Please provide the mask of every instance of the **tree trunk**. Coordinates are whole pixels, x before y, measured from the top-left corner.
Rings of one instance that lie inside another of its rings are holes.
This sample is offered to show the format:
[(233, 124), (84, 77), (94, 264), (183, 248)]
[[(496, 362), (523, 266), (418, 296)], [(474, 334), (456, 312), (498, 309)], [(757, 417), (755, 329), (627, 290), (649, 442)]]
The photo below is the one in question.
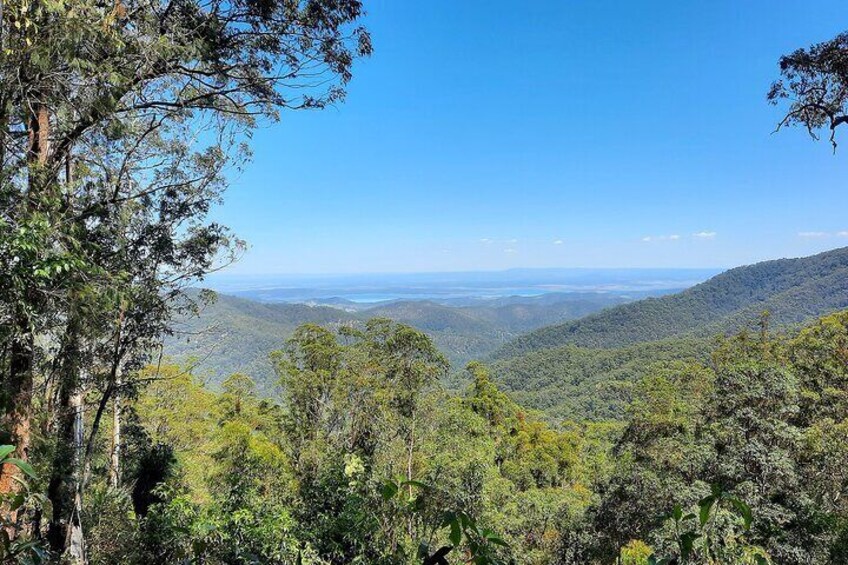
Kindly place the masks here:
[[(20, 320), (25, 316), (18, 316), (18, 333), (12, 338), (8, 378), (4, 384), (9, 401), (2, 419), (2, 428), (8, 435), (8, 441), (16, 447), (15, 456), (24, 460), (28, 460), (30, 442), (31, 410), (33, 386), (33, 357), (34, 339), (27, 323)], [(0, 494), (15, 493), (21, 488), (15, 478), (20, 476), (20, 472), (15, 466), (7, 465), (0, 469)]]
[(72, 397), (72, 405), (74, 409), (73, 444), (74, 450), (73, 465), (74, 471), (73, 475), (74, 493), (72, 512), (66, 535), (66, 546), (70, 563), (77, 565), (85, 565), (87, 561), (82, 525), (82, 481), (83, 469), (81, 469), (81, 463), (83, 459), (84, 439), (84, 397), (82, 392), (78, 390)]
[(83, 397), (80, 380), (81, 353), (79, 339), (79, 317), (71, 310), (60, 353), (60, 358), (55, 376), (57, 391), (57, 401), (55, 421), (56, 441), (47, 493), (53, 509), (47, 535), (50, 548), (55, 555), (63, 555), (66, 549), (74, 512), (78, 481), (81, 444), (78, 440), (78, 434), (82, 433), (82, 425)]
[(113, 418), (112, 441), (110, 457), (110, 485), (114, 488), (119, 488), (121, 481), (121, 470), (120, 466), (121, 448), (121, 410), (120, 383), (120, 376), (116, 384), (116, 390), (113, 400)]
[[(34, 351), (34, 336), (30, 312), (37, 306), (37, 298), (30, 287), (21, 298), (23, 302), (15, 318), (15, 328), (11, 343), (9, 371), (4, 387), (8, 395), (8, 404), (1, 423), (3, 428), (9, 435), (10, 442), (16, 446), (16, 456), (24, 461), (28, 460), (30, 441), (33, 386)], [(42, 170), (48, 159), (50, 127), (49, 111), (46, 105), (37, 102), (30, 116), (28, 131), (28, 149), (29, 183), (28, 206), (36, 204), (43, 189), (44, 170)], [(14, 479), (20, 472), (14, 467), (6, 466), (0, 472), (0, 494), (14, 493), (20, 489), (19, 483)]]

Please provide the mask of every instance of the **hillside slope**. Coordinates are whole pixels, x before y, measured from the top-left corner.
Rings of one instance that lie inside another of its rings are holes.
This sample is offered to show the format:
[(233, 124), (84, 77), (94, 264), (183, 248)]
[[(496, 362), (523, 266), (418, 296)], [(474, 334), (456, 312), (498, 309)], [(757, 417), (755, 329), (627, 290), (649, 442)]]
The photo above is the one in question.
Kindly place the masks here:
[(454, 366), (460, 368), (471, 359), (484, 357), (509, 340), (527, 331), (552, 323), (571, 319), (625, 302), (630, 297), (601, 293), (577, 293), (548, 297), (530, 297), (491, 302), (482, 301), (472, 306), (448, 306), (429, 301), (398, 301), (346, 310), (329, 306), (281, 303), (265, 303), (219, 294), (217, 301), (207, 306), (199, 317), (182, 320), (175, 335), (166, 340), (164, 352), (176, 362), (193, 364), (198, 374), (208, 377), (214, 385), (233, 372), (243, 372), (253, 377), (266, 393), (273, 389), (274, 373), (267, 354), (281, 347), (297, 326), (306, 322), (334, 326), (345, 324), (359, 324), (372, 317), (384, 317), (413, 326), (429, 335)]
[(621, 420), (630, 401), (633, 384), (653, 372), (680, 362), (706, 362), (714, 341), (712, 338), (677, 338), (637, 344), (612, 349), (591, 349), (569, 345), (530, 352), (513, 358), (498, 360), (490, 365), (493, 378), (521, 405), (540, 410), (553, 420)]
[(765, 310), (770, 310), (772, 325), (779, 326), (800, 323), (848, 306), (848, 248), (841, 248), (805, 258), (773, 260), (729, 270), (687, 290), (658, 298), (650, 298), (609, 309), (572, 322), (545, 327), (515, 339), (495, 352), (493, 358), (504, 359), (544, 349), (566, 345), (586, 347), (617, 347), (681, 336), (705, 336), (734, 331), (748, 324)]
[(323, 306), (310, 306), (299, 304), (265, 304), (225, 295), (218, 295), (217, 300), (204, 308), (199, 317), (183, 320), (177, 326), (175, 335), (167, 338), (165, 342), (165, 353), (178, 362), (195, 366), (198, 374), (216, 384), (232, 373), (241, 372), (253, 376), (266, 393), (273, 388), (273, 368), (268, 357), (269, 352), (280, 348), (298, 325), (305, 323), (334, 325), (354, 323), (358, 319), (353, 315), (340, 309)]

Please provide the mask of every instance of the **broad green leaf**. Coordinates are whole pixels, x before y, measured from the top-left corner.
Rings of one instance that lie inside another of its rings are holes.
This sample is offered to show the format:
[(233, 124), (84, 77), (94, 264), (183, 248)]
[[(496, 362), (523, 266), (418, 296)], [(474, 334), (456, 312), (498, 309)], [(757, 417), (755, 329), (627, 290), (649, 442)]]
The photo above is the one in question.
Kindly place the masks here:
[(732, 504), (742, 516), (744, 524), (744, 528), (747, 530), (750, 529), (753, 519), (751, 508), (745, 503), (741, 500), (735, 497), (729, 499)]
[(10, 504), (9, 510), (14, 511), (20, 508), (24, 503), (26, 499), (23, 493), (18, 493), (13, 499)]
[(716, 500), (714, 496), (709, 496), (701, 500), (699, 504), (700, 510), (699, 514), (700, 518), (700, 525), (703, 527), (709, 519), (709, 515), (712, 507)]
[(33, 467), (28, 463), (22, 460), (15, 458), (8, 458), (3, 462), (14, 466), (21, 470), (21, 471), (32, 479), (37, 479), (37, 476)]
[(381, 492), (383, 499), (387, 501), (394, 497), (398, 491), (398, 485), (392, 481), (388, 480), (384, 482), (382, 487)]
[(681, 546), (681, 556), (685, 561), (691, 554), (693, 549), (694, 541), (700, 537), (700, 534), (693, 532), (687, 532), (680, 536)]
[(451, 542), (454, 546), (458, 546), (460, 544), (462, 536), (460, 522), (455, 518), (450, 524), (450, 531), (449, 538)]

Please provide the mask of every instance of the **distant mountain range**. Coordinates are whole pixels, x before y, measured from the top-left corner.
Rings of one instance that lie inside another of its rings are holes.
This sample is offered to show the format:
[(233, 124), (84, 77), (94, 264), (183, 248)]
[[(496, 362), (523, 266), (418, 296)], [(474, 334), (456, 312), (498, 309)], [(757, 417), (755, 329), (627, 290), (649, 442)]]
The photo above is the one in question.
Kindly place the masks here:
[(848, 247), (804, 258), (775, 260), (732, 269), (673, 295), (657, 289), (610, 292), (577, 292), (549, 293), (538, 296), (490, 296), (432, 292), (438, 277), (418, 287), (438, 296), (424, 300), (386, 300), (376, 304), (330, 295), (304, 299), (302, 303), (261, 302), (223, 294), (198, 317), (181, 322), (178, 334), (166, 340), (166, 353), (178, 362), (197, 364), (195, 371), (215, 385), (234, 371), (251, 375), (267, 393), (273, 390), (275, 380), (268, 353), (281, 347), (299, 324), (312, 323), (334, 326), (360, 324), (371, 317), (385, 317), (414, 326), (428, 334), (451, 361), (455, 371), (447, 386), (464, 387), (459, 370), (471, 359), (489, 360), (494, 378), (525, 406), (544, 410), (552, 419), (619, 418), (629, 399), (632, 383), (658, 366), (686, 360), (705, 360), (715, 335), (731, 333), (755, 323), (768, 310), (772, 329), (804, 323), (836, 310), (848, 308)]
[(848, 308), (848, 247), (804, 258), (775, 260), (734, 268), (679, 293), (626, 304), (573, 321), (541, 328), (514, 340), (499, 349), (492, 357), (498, 359), (509, 358), (533, 351), (566, 345), (589, 347), (616, 347), (680, 336), (706, 336), (735, 331), (755, 320), (765, 311), (769, 312), (771, 325), (775, 327), (801, 323), (838, 309)]
[(309, 300), (308, 304), (266, 303), (220, 294), (215, 302), (207, 306), (199, 317), (182, 320), (178, 325), (176, 334), (166, 340), (165, 353), (178, 362), (192, 364), (198, 374), (208, 377), (213, 385), (232, 373), (241, 372), (251, 375), (266, 391), (273, 388), (274, 376), (268, 354), (281, 347), (297, 326), (306, 322), (334, 326), (357, 324), (374, 317), (384, 317), (411, 325), (427, 333), (448, 357), (454, 367), (460, 368), (469, 360), (483, 358), (512, 338), (542, 326), (577, 318), (645, 296), (646, 292), (631, 292), (626, 294), (604, 293), (553, 293), (535, 297), (465, 298), (445, 299), (446, 305), (429, 300), (394, 300), (376, 304), (364, 304), (336, 298)]
[(525, 297), (553, 293), (603, 292), (617, 293), (652, 293), (687, 288), (720, 272), (716, 269), (617, 269), (558, 268), (554, 269), (515, 269), (500, 271), (429, 273), (322, 275), (212, 275), (207, 282), (211, 288), (225, 294), (267, 302), (307, 303), (313, 300), (324, 304), (326, 300), (345, 301), (355, 304), (372, 304), (389, 300), (429, 300), (448, 305), (473, 305), (464, 302), (503, 297)]
[(652, 371), (663, 370), (676, 362), (697, 361), (706, 362), (716, 336), (731, 333), (754, 326), (766, 310), (771, 330), (809, 322), (834, 311), (848, 308), (848, 247), (805, 258), (769, 261), (733, 269), (680, 293), (624, 304), (573, 321), (541, 328), (518, 338), (498, 349), (489, 360), (493, 375), (523, 405), (542, 410), (555, 419), (620, 419), (629, 400), (633, 383)]

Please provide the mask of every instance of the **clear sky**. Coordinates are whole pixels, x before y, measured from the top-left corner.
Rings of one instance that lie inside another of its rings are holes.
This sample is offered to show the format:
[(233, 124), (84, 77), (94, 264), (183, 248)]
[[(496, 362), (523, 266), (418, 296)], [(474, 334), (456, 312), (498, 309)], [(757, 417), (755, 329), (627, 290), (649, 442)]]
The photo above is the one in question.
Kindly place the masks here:
[(848, 244), (848, 129), (844, 133), (844, 149), (834, 157), (826, 141), (815, 143), (800, 129), (771, 134), (781, 114), (765, 100), (780, 55), (848, 30), (848, 8), (844, 1), (682, 1), (567, 0), (528, 2), (481, 0), (433, 1), (365, 0), (375, 53), (357, 66), (346, 103), (322, 112), (291, 113), (253, 135), (254, 161), (233, 183), (216, 215), (252, 246), (232, 273), (329, 273), (482, 270), (518, 267), (729, 267), (771, 258), (805, 255)]

